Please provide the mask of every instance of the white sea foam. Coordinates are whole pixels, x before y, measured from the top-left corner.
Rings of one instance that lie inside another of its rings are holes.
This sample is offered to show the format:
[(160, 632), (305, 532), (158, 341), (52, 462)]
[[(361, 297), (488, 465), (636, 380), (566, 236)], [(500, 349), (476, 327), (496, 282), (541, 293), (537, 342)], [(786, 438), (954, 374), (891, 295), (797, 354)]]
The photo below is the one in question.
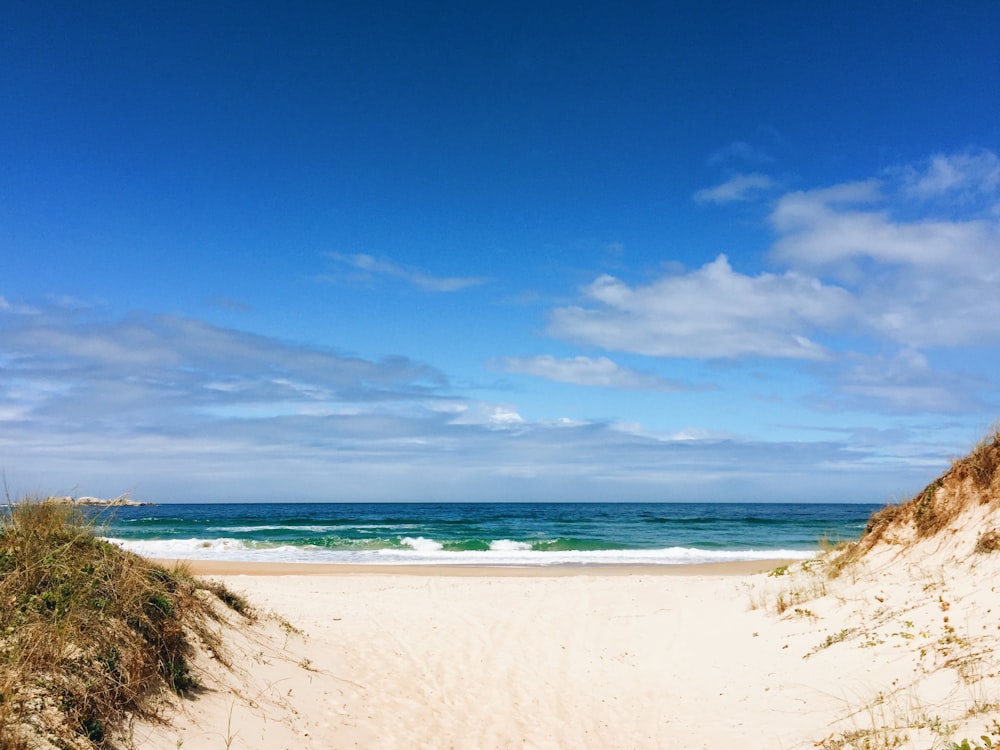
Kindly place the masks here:
[(277, 530), (282, 531), (305, 531), (319, 533), (324, 533), (347, 530), (362, 530), (385, 529), (399, 530), (410, 528), (418, 528), (417, 524), (329, 524), (325, 525), (252, 525), (207, 527), (205, 531), (233, 533), (248, 533)]
[(534, 551), (525, 543), (502, 540), (493, 543), (489, 551), (445, 551), (439, 542), (421, 537), (401, 539), (407, 549), (345, 550), (260, 543), (229, 538), (124, 541), (119, 539), (108, 540), (146, 557), (166, 559), (225, 560), (245, 562), (302, 562), (351, 564), (472, 565), (495, 566), (611, 565), (634, 565), (685, 564), (780, 559), (806, 559), (816, 556), (816, 551), (778, 549), (774, 550), (705, 550), (681, 547), (638, 550)]
[[(418, 553), (431, 553), (443, 551), (443, 545), (437, 541), (423, 537), (404, 537), (399, 541), (403, 544), (411, 548)], [(379, 552), (388, 552), (392, 550), (376, 550)]]
[(489, 546), (489, 550), (495, 552), (527, 551), (532, 549), (531, 543), (515, 541), (507, 539), (493, 540)]
[(304, 531), (320, 533), (348, 529), (359, 528), (354, 526), (340, 525), (246, 525), (244, 526), (231, 526), (209, 527), (204, 530), (211, 532), (215, 531), (233, 533), (252, 533), (262, 531)]

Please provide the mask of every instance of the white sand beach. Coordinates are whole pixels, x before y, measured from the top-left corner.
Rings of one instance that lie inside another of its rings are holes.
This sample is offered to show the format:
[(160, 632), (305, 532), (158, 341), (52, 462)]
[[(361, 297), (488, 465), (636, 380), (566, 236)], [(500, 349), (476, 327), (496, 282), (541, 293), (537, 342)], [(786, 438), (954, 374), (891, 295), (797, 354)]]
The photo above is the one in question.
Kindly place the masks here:
[(238, 571), (226, 566), (223, 580), (266, 613), (258, 627), (228, 640), (232, 670), (206, 658), (200, 662), (207, 691), (193, 700), (178, 701), (166, 725), (135, 727), (139, 747), (196, 749), (233, 748), (717, 748), (736, 741), (753, 748), (852, 748), (893, 746), (864, 743), (865, 738), (898, 737), (902, 747), (930, 748), (952, 724), (957, 735), (979, 736), (998, 695), (996, 647), (1000, 642), (1000, 593), (989, 583), (1000, 571), (995, 556), (974, 555), (959, 563), (911, 548), (912, 565), (879, 554), (832, 579), (814, 569), (778, 576), (724, 569), (666, 576), (664, 569), (466, 570), (427, 568), (380, 572)]
[(543, 571), (459, 571), (426, 568), (388, 574), (373, 573), (225, 576), (223, 580), (259, 606), (278, 613), (306, 634), (250, 645), (240, 659), (236, 691), (214, 692), (184, 705), (184, 713), (156, 747), (217, 748), (222, 735), (234, 734), (233, 747), (283, 748), (288, 747), (472, 748), (663, 747), (682, 737), (700, 736), (707, 744), (734, 737), (769, 738), (774, 721), (760, 721), (768, 699), (759, 664), (770, 657), (756, 633), (769, 626), (762, 613), (751, 612), (741, 576), (673, 576), (611, 569), (550, 575)]

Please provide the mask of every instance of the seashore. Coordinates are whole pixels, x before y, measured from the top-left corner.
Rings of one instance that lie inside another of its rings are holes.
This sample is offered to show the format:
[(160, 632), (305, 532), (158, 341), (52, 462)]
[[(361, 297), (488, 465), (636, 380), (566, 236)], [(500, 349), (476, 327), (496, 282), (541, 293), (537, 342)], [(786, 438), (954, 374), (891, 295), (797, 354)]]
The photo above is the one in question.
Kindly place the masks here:
[(73, 513), (52, 502), (13, 507), (2, 524), (3, 594), (11, 603), (0, 642), (7, 657), (0, 680), (0, 745), (13, 748), (88, 747), (195, 748), (573, 748), (745, 747), (838, 750), (973, 750), (1000, 746), (1000, 440), (998, 432), (905, 504), (889, 506), (871, 516), (860, 539), (760, 573), (762, 563), (628, 568), (612, 566), (514, 568), (267, 565), (197, 562), (170, 570), (94, 537)]
[[(833, 710), (827, 682), (791, 685), (774, 676), (802, 657), (780, 649), (766, 612), (752, 610), (746, 586), (762, 563), (637, 568), (473, 568), (425, 566), (386, 570), (370, 566), (362, 570), (310, 565), (274, 566), (198, 561), (191, 572), (216, 577), (278, 620), (263, 620), (266, 636), (230, 644), (234, 669), (209, 676), (206, 682), (222, 686), (181, 704), (168, 725), (137, 729), (138, 745), (145, 748), (309, 748), (373, 747), (386, 748), (599, 748), (708, 747), (739, 738), (755, 747), (794, 747), (817, 726), (816, 712)], [(805, 695), (809, 711), (795, 703)]]
[(873, 514), (861, 538), (810, 558), (759, 572), (766, 563), (702, 566), (521, 568), (280, 566), (192, 562), (193, 572), (218, 579), (259, 608), (254, 623), (234, 614), (219, 624), (226, 654), (203, 654), (193, 662), (204, 687), (195, 700), (173, 699), (160, 722), (133, 722), (134, 745), (155, 750), (362, 748), (746, 748), (845, 750), (960, 750), (1000, 745), (1000, 433), (993, 435), (913, 499)]
[(948, 737), (981, 736), (998, 709), (997, 660), (991, 649), (1000, 646), (999, 555), (950, 558), (933, 549), (889, 549), (850, 562), (830, 578), (836, 555), (761, 572), (742, 564), (642, 568), (472, 569), (419, 566), (386, 570), (196, 562), (192, 572), (218, 579), (253, 602), (263, 615), (255, 628), (228, 638), (231, 667), (204, 662), (206, 691), (194, 701), (177, 701), (167, 724), (136, 724), (137, 747), (209, 750), (216, 748), (619, 748), (720, 747), (857, 749), (889, 747), (948, 748)]

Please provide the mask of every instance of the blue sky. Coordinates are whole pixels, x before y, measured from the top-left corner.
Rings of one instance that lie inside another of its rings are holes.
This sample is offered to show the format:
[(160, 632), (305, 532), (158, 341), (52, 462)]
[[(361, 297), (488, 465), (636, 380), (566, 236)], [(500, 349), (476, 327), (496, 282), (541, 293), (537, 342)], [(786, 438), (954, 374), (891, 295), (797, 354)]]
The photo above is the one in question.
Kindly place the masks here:
[(911, 495), (972, 446), (1000, 417), (1000, 7), (996, 3), (404, 2), (329, 3), (77, 4), (13, 0), (0, 9), (0, 457), (10, 493), (118, 495), (154, 500), (717, 500), (886, 501)]

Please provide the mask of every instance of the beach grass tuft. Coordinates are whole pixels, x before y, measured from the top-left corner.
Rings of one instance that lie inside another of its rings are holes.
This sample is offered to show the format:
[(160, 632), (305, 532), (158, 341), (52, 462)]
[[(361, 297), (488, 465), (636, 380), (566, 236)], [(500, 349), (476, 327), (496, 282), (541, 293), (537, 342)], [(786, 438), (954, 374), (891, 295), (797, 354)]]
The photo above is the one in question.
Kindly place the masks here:
[(987, 553), (1000, 551), (1000, 529), (993, 528), (980, 535), (973, 550), (977, 553)]
[(101, 539), (93, 522), (74, 506), (25, 500), (9, 505), (0, 514), (0, 747), (14, 749), (47, 746), (66, 748), (108, 747), (116, 742), (128, 745), (127, 727), (131, 717), (156, 718), (158, 699), (168, 692), (187, 697), (199, 691), (199, 682), (188, 661), (196, 641), (218, 655), (222, 645), (208, 625), (218, 601), (248, 616), (253, 614), (247, 603), (220, 584), (207, 585), (194, 579), (182, 568), (167, 569)]

